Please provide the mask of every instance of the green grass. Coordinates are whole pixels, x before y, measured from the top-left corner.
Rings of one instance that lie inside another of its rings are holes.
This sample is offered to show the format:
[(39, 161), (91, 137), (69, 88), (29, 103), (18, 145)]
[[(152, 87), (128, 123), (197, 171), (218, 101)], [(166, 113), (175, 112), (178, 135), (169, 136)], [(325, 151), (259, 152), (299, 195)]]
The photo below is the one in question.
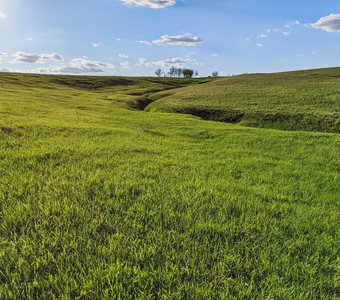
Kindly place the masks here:
[[(205, 121), (193, 116), (140, 111), (132, 109), (159, 95), (153, 93), (175, 87), (203, 82), (144, 78), (111, 78), (65, 77), (7, 74), (0, 74), (0, 299), (294, 299), (335, 299), (339, 298), (339, 240), (340, 216), (339, 153), (340, 139), (338, 134), (251, 128), (232, 124)], [(320, 105), (317, 111), (332, 111), (329, 107), (322, 110)], [(203, 90), (212, 84), (198, 85)], [(195, 89), (194, 85), (177, 91)]]
[(254, 74), (218, 79), (208, 84), (193, 86), (174, 91), (164, 99), (155, 102), (148, 107), (148, 111), (160, 111), (193, 114), (205, 119), (229, 122), (239, 122), (243, 125), (290, 130), (304, 130), (340, 133), (340, 68), (313, 70), (272, 74)]

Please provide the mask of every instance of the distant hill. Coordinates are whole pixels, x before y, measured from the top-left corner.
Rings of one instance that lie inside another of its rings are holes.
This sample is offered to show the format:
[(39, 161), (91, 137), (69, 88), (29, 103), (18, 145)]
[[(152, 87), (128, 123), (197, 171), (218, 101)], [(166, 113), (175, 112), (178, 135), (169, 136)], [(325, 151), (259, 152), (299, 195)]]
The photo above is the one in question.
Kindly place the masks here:
[(340, 132), (340, 68), (310, 70), (268, 74), (253, 74), (230, 77), (219, 78), (207, 84), (192, 86), (177, 90), (148, 106), (147, 110), (154, 111), (172, 112), (196, 115), (204, 119), (228, 122), (239, 122), (243, 125), (292, 130), (300, 130), (330, 132)]

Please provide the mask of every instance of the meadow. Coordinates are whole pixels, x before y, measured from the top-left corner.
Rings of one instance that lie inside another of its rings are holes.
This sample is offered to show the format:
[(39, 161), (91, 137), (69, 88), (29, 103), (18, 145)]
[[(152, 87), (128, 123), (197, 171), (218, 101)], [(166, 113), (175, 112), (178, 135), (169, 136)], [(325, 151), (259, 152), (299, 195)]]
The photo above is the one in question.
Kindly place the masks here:
[[(339, 160), (340, 138), (338, 133), (340, 77), (340, 71), (321, 70), (323, 87), (307, 84), (307, 76), (315, 83), (313, 71), (306, 75), (291, 74), (297, 84), (292, 86), (288, 75), (273, 74), (272, 96), (280, 86), (277, 77), (285, 76), (287, 93), (294, 90), (286, 104), (258, 96), (255, 106), (233, 92), (240, 84), (244, 93), (267, 96), (270, 89), (270, 75), (251, 75), (221, 79), (193, 79), (53, 76), (0, 73), (0, 299), (336, 299), (340, 298), (339, 275), (340, 203)], [(178, 112), (189, 113), (189, 109), (202, 106), (209, 113), (215, 109), (226, 112), (230, 107), (246, 112), (251, 110), (263, 116), (278, 110), (285, 114), (300, 112), (311, 122), (305, 123), (293, 118), (289, 122), (267, 121), (263, 118), (247, 119), (235, 124), (203, 120), (196, 116), (163, 112)], [(267, 88), (256, 87), (255, 78), (266, 81)], [(228, 109), (223, 95), (229, 95)]]
[(218, 79), (208, 84), (177, 90), (160, 101), (155, 102), (148, 107), (148, 111), (159, 111), (185, 113), (199, 116), (203, 119), (237, 123), (248, 126), (289, 130), (300, 130), (330, 132), (340, 133), (340, 80), (340, 68), (331, 68), (329, 69), (321, 69), (269, 74), (248, 74)]

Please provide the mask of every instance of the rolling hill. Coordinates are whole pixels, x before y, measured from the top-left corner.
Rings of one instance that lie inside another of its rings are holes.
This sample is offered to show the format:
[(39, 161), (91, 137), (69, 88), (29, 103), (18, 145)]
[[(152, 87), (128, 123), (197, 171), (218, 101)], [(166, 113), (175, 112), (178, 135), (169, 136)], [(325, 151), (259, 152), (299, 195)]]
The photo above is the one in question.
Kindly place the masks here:
[(236, 123), (250, 126), (291, 130), (303, 130), (329, 132), (340, 132), (340, 67), (330, 69), (323, 69), (270, 74), (253, 74), (217, 79), (208, 84), (192, 86), (174, 91), (166, 97), (154, 103), (147, 108), (150, 111), (176, 112), (195, 115), (204, 119)]
[[(340, 210), (339, 159), (340, 139), (338, 129), (340, 78), (338, 69), (281, 74), (253, 75), (219, 79), (192, 79), (56, 76), (0, 73), (0, 299), (309, 299), (335, 299), (340, 296), (338, 283)], [(205, 121), (196, 116), (211, 120), (233, 121), (241, 124)], [(270, 116), (283, 114), (282, 121)], [(162, 112), (191, 113), (195, 116)], [(283, 131), (274, 128), (292, 129), (296, 131)], [(267, 128), (251, 128), (242, 124)]]

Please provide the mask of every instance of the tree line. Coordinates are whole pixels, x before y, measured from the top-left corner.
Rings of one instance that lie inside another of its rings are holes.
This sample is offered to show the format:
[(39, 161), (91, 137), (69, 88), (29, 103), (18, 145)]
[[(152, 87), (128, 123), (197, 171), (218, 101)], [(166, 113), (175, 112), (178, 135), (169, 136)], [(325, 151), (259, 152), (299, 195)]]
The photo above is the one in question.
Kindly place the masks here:
[(185, 68), (183, 69), (181, 68), (171, 67), (169, 71), (167, 72), (166, 72), (161, 69), (160, 68), (155, 71), (156, 76), (160, 77), (164, 76), (165, 77), (175, 77), (180, 78), (182, 77), (187, 78), (198, 77), (198, 71), (193, 71), (195, 70)]
[[(156, 69), (155, 73), (157, 77), (173, 77), (182, 78), (180, 77), (189, 78), (198, 77), (198, 71), (196, 71), (192, 70), (192, 69), (171, 67), (168, 72), (166, 72), (161, 69), (160, 68)], [(219, 72), (215, 71), (212, 73), (212, 77), (218, 77), (218, 73)]]

